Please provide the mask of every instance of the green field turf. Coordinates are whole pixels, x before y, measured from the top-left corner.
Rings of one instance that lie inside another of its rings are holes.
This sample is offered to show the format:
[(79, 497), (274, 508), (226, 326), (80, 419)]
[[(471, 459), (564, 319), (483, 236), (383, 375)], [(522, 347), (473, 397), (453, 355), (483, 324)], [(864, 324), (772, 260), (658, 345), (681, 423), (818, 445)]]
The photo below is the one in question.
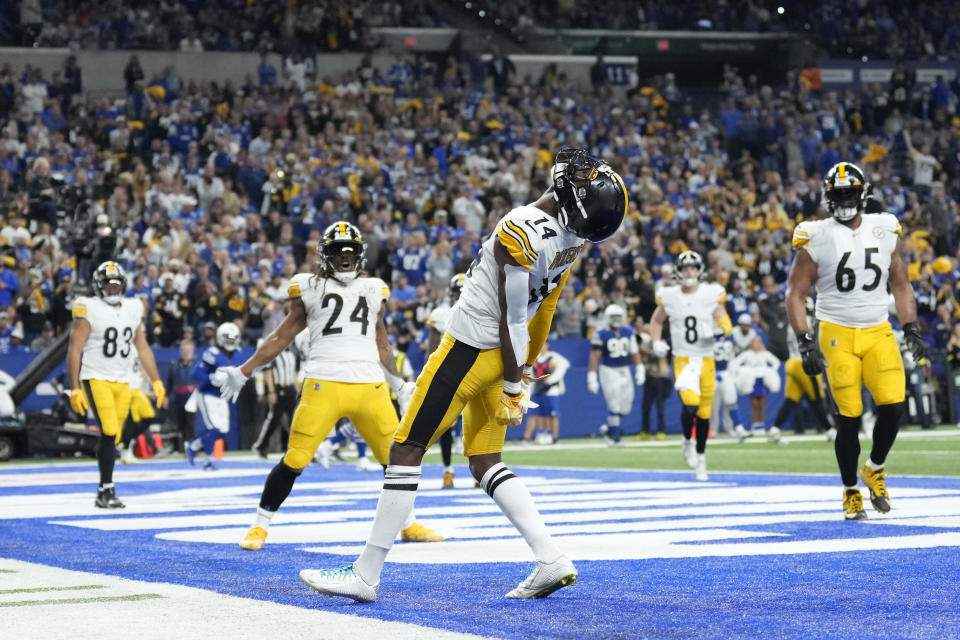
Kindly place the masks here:
[[(597, 438), (561, 440), (562, 448), (544, 445), (521, 448), (509, 441), (503, 456), (507, 464), (519, 466), (547, 466), (604, 468), (689, 470), (681, 457), (678, 435), (663, 441), (637, 442), (634, 436), (624, 437), (625, 447), (608, 448)], [(787, 432), (786, 444), (747, 441), (739, 445), (724, 437), (713, 438), (707, 445), (707, 468), (712, 471), (743, 471), (809, 473), (838, 473), (833, 444), (820, 437), (791, 441)], [(896, 443), (887, 460), (887, 471), (894, 475), (960, 475), (960, 429), (944, 427), (934, 436), (915, 430), (906, 430)], [(871, 441), (861, 436), (861, 465), (869, 454)], [(436, 447), (424, 458), (426, 463), (438, 462), (441, 458)], [(455, 455), (454, 464), (460, 464), (464, 458)]]

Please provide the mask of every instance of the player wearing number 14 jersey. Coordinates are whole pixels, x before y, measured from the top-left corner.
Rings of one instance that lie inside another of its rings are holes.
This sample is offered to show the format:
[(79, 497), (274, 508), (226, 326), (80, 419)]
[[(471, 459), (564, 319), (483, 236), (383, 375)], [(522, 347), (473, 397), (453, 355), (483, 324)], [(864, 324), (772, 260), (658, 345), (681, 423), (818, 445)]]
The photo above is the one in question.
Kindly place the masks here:
[[(794, 229), (793, 243), (796, 253), (788, 284), (787, 310), (797, 341), (804, 372), (811, 378), (825, 372), (839, 412), (835, 450), (844, 487), (843, 504), (845, 519), (862, 520), (867, 519), (857, 481), (862, 403), (862, 388), (865, 384), (879, 407), (871, 453), (859, 475), (869, 490), (874, 509), (885, 514), (891, 507), (885, 483), (884, 463), (896, 437), (901, 417), (905, 409), (905, 376), (902, 358), (888, 319), (888, 284), (895, 301), (897, 316), (916, 362), (922, 362), (927, 348), (917, 327), (915, 298), (901, 254), (900, 239), (903, 229), (892, 214), (863, 214), (867, 187), (863, 172), (853, 163), (840, 162), (829, 170), (822, 185), (823, 199), (831, 218), (803, 222)], [(819, 323), (819, 343), (814, 339), (805, 310), (805, 298), (814, 284), (817, 292), (815, 315)]]
[[(682, 402), (683, 453), (687, 464), (696, 470), (696, 480), (707, 481), (705, 451), (714, 394), (716, 371), (714, 355), (714, 342), (732, 334), (732, 324), (724, 306), (726, 296), (724, 288), (720, 284), (699, 282), (704, 270), (702, 258), (694, 251), (684, 251), (678, 258), (675, 272), (681, 281), (680, 286), (662, 287), (656, 298), (657, 307), (651, 319), (649, 330), (654, 343), (653, 350), (658, 357), (665, 357), (670, 349), (661, 338), (663, 323), (669, 318), (671, 343), (674, 359), (675, 385)], [(696, 427), (696, 444), (691, 440)]]
[(90, 408), (101, 430), (97, 451), (100, 480), (95, 506), (102, 508), (121, 508), (125, 506), (117, 497), (112, 478), (115, 459), (115, 444), (130, 410), (131, 394), (129, 381), (134, 359), (138, 357), (153, 386), (158, 408), (164, 402), (165, 388), (159, 378), (153, 353), (148, 344), (141, 326), (145, 307), (139, 298), (123, 298), (127, 286), (125, 273), (118, 263), (107, 261), (98, 266), (93, 279), (96, 297), (79, 297), (74, 301), (72, 311), (73, 318), (67, 362), (67, 371), (71, 386), (70, 404), (76, 412), (85, 415)]

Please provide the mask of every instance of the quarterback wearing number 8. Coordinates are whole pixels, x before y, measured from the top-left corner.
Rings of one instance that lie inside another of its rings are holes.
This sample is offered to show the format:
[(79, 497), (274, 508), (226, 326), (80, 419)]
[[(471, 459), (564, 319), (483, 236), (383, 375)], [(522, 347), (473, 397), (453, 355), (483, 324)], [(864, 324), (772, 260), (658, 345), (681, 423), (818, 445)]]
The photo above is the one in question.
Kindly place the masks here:
[[(714, 356), (714, 342), (732, 334), (732, 324), (723, 304), (726, 299), (725, 289), (717, 283), (700, 282), (704, 274), (704, 265), (701, 256), (693, 251), (683, 251), (677, 259), (675, 275), (680, 281), (680, 286), (663, 286), (656, 295), (657, 306), (650, 323), (649, 330), (653, 342), (653, 351), (659, 357), (664, 357), (672, 346), (676, 387), (682, 403), (683, 455), (688, 465), (695, 470), (696, 479), (703, 482), (708, 479), (705, 452), (716, 382), (716, 368)], [(661, 339), (663, 323), (669, 319), (671, 347)], [(696, 430), (696, 443), (692, 440)]]
[[(846, 519), (863, 520), (867, 518), (857, 481), (862, 405), (862, 385), (866, 385), (879, 409), (870, 456), (860, 473), (875, 509), (883, 514), (891, 509), (885, 482), (884, 463), (896, 437), (905, 406), (905, 376), (902, 358), (888, 319), (888, 286), (894, 297), (898, 320), (903, 325), (904, 337), (918, 363), (926, 356), (926, 346), (917, 326), (914, 295), (901, 254), (901, 225), (892, 214), (863, 214), (867, 187), (863, 172), (855, 165), (841, 161), (827, 172), (822, 186), (823, 200), (831, 218), (800, 223), (794, 231), (793, 242), (796, 253), (788, 282), (787, 311), (797, 338), (804, 373), (812, 377), (824, 372), (839, 411), (835, 451), (844, 487), (843, 508)], [(819, 323), (819, 342), (814, 338), (807, 317), (804, 300), (813, 285), (817, 294), (815, 315)]]
[(468, 272), (463, 292), (452, 310), (446, 331), (416, 382), (415, 391), (395, 437), (371, 533), (357, 561), (338, 569), (303, 570), (300, 579), (319, 592), (368, 602), (376, 600), (382, 568), (404, 516), (411, 509), (420, 478), (423, 453), (463, 413), (463, 443), (472, 474), (527, 542), (537, 563), (532, 573), (506, 596), (510, 598), (539, 598), (574, 583), (578, 572), (550, 536), (525, 485), (502, 463), (501, 454), (507, 427), (520, 424), (527, 409), (532, 367), (546, 339), (558, 298), (572, 265), (588, 240), (598, 242), (611, 236), (620, 226), (627, 207), (627, 191), (620, 177), (608, 165), (580, 150), (563, 150), (558, 154), (552, 173), (552, 185), (532, 204), (514, 208), (499, 221)]
[(97, 451), (100, 480), (95, 506), (101, 508), (123, 508), (124, 504), (117, 498), (112, 478), (115, 459), (115, 443), (121, 432), (130, 410), (131, 396), (129, 381), (134, 359), (139, 357), (143, 370), (148, 376), (156, 396), (157, 407), (162, 406), (166, 391), (159, 377), (153, 353), (148, 344), (141, 325), (144, 313), (144, 303), (138, 298), (123, 298), (127, 287), (126, 276), (119, 263), (108, 261), (98, 266), (92, 278), (97, 297), (79, 297), (74, 301), (72, 309), (73, 323), (67, 360), (67, 371), (72, 389), (70, 399), (72, 409), (84, 416), (90, 408), (101, 430)]

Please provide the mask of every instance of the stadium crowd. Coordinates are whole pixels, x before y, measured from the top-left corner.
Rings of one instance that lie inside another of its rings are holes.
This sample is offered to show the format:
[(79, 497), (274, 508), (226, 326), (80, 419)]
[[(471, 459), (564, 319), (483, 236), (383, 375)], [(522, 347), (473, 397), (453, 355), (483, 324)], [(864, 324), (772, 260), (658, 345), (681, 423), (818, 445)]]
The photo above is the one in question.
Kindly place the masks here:
[(57, 77), (45, 78), (39, 69), (0, 68), (0, 245), (0, 353), (41, 347), (68, 325), (70, 299), (99, 261), (114, 256), (129, 273), (128, 295), (147, 299), (150, 341), (168, 347), (187, 337), (204, 346), (219, 321), (236, 320), (249, 343), (280, 322), (287, 278), (299, 271), (313, 271), (313, 247), (325, 227), (334, 220), (350, 219), (365, 233), (367, 269), (392, 285), (387, 324), (415, 364), (420, 362), (426, 316), (444, 294), (451, 276), (469, 268), (481, 240), (503, 214), (545, 190), (553, 156), (562, 146), (582, 146), (611, 163), (623, 176), (631, 195), (627, 221), (614, 238), (584, 253), (559, 304), (554, 336), (588, 336), (608, 303), (621, 304), (631, 317), (651, 317), (656, 286), (671, 276), (673, 258), (688, 247), (704, 254), (711, 277), (728, 287), (731, 316), (749, 313), (773, 342), (791, 256), (790, 235), (796, 221), (819, 215), (821, 173), (841, 159), (859, 162), (872, 183), (874, 203), (900, 217), (906, 229), (906, 249), (923, 327), (931, 344), (943, 351), (960, 312), (957, 215), (960, 198), (960, 120), (954, 116), (960, 82), (917, 85), (908, 71), (898, 69), (889, 86), (873, 85), (837, 93), (819, 89), (801, 72), (791, 72), (780, 87), (763, 86), (729, 68), (718, 87), (715, 108), (695, 108), (670, 73), (622, 91), (597, 81), (593, 93), (579, 91), (554, 66), (538, 78), (518, 78), (508, 63), (469, 64), (451, 57), (441, 63), (400, 56), (388, 70), (376, 69), (369, 61), (337, 77), (312, 77), (306, 68), (276, 70), (265, 60), (245, 84), (184, 83), (172, 69), (162, 79), (118, 78), (115, 97), (85, 96), (81, 71), (70, 57)]

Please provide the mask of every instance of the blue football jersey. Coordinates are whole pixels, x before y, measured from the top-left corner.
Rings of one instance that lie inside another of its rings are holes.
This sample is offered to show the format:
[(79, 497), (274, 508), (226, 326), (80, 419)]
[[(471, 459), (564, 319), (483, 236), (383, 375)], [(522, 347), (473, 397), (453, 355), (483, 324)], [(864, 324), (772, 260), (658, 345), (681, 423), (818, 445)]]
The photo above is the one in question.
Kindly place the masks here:
[(601, 362), (604, 366), (613, 367), (629, 366), (631, 362), (631, 354), (638, 351), (635, 333), (631, 326), (623, 326), (616, 330), (605, 327), (601, 327), (594, 331), (591, 341), (592, 346), (602, 350)]
[(734, 358), (734, 346), (731, 336), (717, 342), (714, 347), (714, 351), (715, 367), (717, 372), (724, 371), (728, 368), (729, 364)]
[(192, 377), (198, 384), (198, 389), (201, 393), (220, 396), (220, 389), (210, 383), (210, 375), (219, 368), (241, 364), (236, 351), (229, 357), (217, 347), (213, 346), (206, 349), (196, 364), (192, 373)]

